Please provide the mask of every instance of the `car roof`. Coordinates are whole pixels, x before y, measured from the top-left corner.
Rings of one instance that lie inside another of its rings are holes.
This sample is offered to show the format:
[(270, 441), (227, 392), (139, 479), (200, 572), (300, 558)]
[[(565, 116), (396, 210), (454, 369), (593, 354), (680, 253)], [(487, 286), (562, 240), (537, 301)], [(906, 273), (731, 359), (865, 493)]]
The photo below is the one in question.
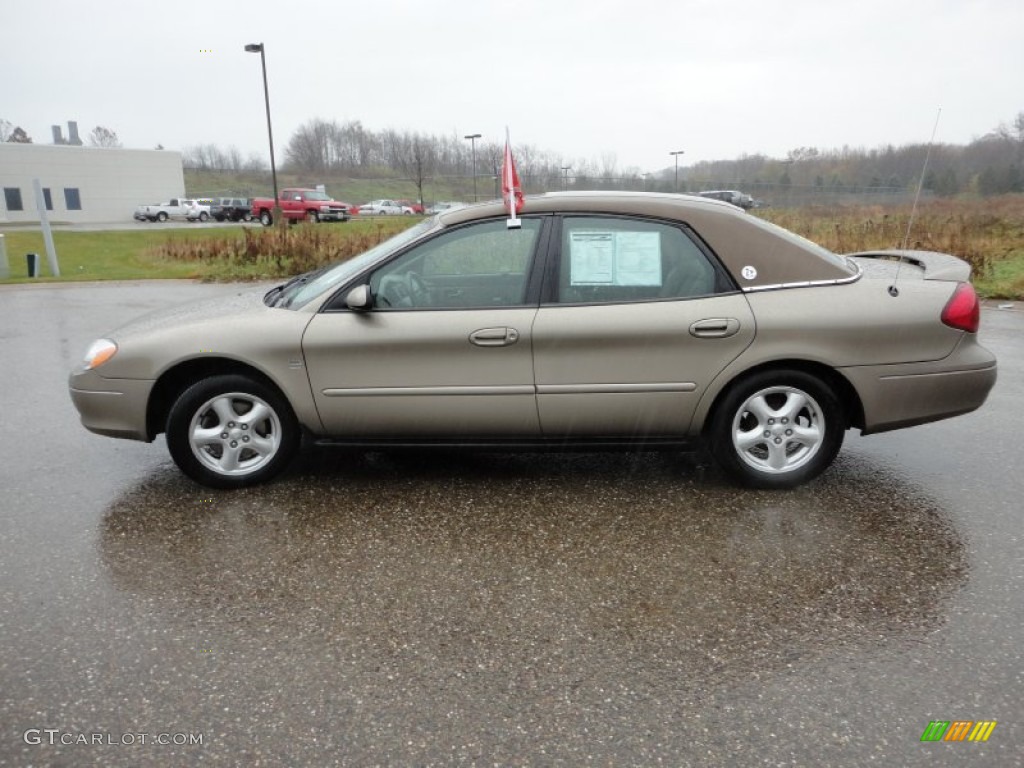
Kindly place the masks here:
[[(555, 192), (525, 197), (521, 215), (536, 213), (618, 214), (673, 220), (689, 225), (722, 260), (744, 289), (751, 290), (800, 283), (846, 281), (859, 274), (857, 268), (846, 260), (799, 236), (768, 223), (731, 204), (714, 199), (685, 194), (595, 191), (591, 192)], [(480, 219), (507, 215), (507, 208), (501, 200), (453, 208), (438, 215), (440, 223), (446, 227)]]

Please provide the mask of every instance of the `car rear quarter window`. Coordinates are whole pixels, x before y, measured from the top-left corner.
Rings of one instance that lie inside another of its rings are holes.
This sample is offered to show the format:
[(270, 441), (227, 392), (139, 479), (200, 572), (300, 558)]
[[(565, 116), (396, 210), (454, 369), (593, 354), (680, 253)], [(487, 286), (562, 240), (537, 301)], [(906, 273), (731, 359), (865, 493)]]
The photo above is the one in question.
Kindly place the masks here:
[(718, 282), (715, 268), (698, 245), (680, 228), (658, 222), (621, 218), (580, 216), (563, 219), (560, 254), (557, 271), (557, 287), (554, 298), (557, 303), (614, 303), (687, 298), (715, 293)]

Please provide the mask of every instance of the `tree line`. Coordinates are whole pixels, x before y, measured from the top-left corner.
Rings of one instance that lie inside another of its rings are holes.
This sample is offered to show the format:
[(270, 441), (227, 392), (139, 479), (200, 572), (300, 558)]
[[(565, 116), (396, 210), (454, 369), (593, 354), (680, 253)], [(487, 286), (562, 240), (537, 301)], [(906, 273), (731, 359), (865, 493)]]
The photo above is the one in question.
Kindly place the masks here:
[[(730, 160), (700, 162), (680, 169), (678, 191), (696, 191), (717, 187), (739, 187), (752, 191), (802, 189), (836, 194), (846, 191), (914, 191), (929, 157), (923, 188), (940, 197), (970, 192), (985, 195), (1024, 192), (1024, 111), (1009, 124), (1003, 124), (967, 144), (916, 144), (870, 148), (794, 148), (782, 159), (755, 153)], [(343, 122), (315, 118), (298, 127), (285, 146), (283, 168), (308, 175), (341, 176), (353, 178), (402, 178), (412, 181), (422, 193), (424, 181), (434, 178), (499, 177), (504, 143), (479, 139), (474, 145), (459, 135), (437, 135), (391, 129), (372, 131), (358, 121)], [(530, 191), (603, 188), (672, 191), (676, 188), (674, 165), (643, 174), (638, 166), (620, 167), (613, 152), (597, 158), (570, 158), (530, 145), (515, 145), (518, 172)], [(185, 152), (186, 167), (203, 167), (197, 152)]]
[[(637, 166), (619, 167), (614, 152), (595, 158), (571, 158), (530, 145), (515, 145), (516, 165), (526, 189), (532, 192), (558, 189), (648, 189), (654, 191), (697, 191), (718, 187), (743, 189), (752, 192), (801, 190), (805, 192), (837, 195), (847, 191), (909, 192), (917, 187), (928, 156), (928, 167), (923, 180), (923, 189), (942, 197), (969, 192), (984, 195), (1024, 192), (1024, 111), (1009, 124), (1002, 124), (966, 145), (940, 144), (829, 149), (798, 146), (781, 159), (755, 153), (730, 160), (704, 161), (681, 168), (677, 188), (674, 165), (643, 174)], [(391, 129), (372, 131), (357, 120), (342, 122), (317, 117), (299, 126), (286, 143), (281, 169), (313, 177), (347, 177), (357, 179), (402, 179), (414, 183), (422, 200), (424, 185), (431, 179), (470, 179), (481, 184), (481, 194), (489, 194), (500, 173), (504, 142), (481, 140), (472, 143), (459, 135), (438, 135)], [(184, 147), (182, 154), (186, 169), (244, 172), (263, 172), (269, 167), (261, 152), (243, 153), (237, 148), (208, 143)], [(121, 147), (115, 131), (97, 125), (87, 138), (92, 147)], [(0, 141), (31, 143), (32, 139), (22, 128), (0, 118)]]
[(753, 187), (818, 189), (836, 192), (853, 188), (861, 190), (914, 190), (928, 161), (922, 188), (938, 196), (949, 196), (969, 192), (985, 196), (1024, 192), (1024, 112), (1020, 112), (1011, 124), (1004, 124), (965, 145), (941, 144), (913, 144), (896, 147), (892, 145), (870, 149), (844, 147), (830, 150), (802, 147), (791, 150), (783, 160), (762, 155), (746, 155), (734, 160), (699, 163), (688, 169), (688, 180), (697, 184), (709, 179), (727, 179), (736, 185)]

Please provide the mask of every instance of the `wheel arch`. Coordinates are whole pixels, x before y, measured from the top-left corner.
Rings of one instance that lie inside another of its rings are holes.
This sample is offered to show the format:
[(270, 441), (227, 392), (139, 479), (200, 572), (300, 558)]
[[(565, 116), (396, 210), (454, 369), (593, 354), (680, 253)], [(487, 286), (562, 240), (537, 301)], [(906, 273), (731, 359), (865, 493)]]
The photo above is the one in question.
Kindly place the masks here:
[(177, 398), (189, 387), (202, 379), (212, 376), (237, 374), (247, 376), (274, 390), (280, 397), (294, 409), (285, 393), (273, 379), (257, 368), (244, 362), (228, 358), (218, 357), (203, 357), (183, 361), (168, 369), (161, 374), (152, 388), (147, 405), (146, 423), (147, 439), (151, 440), (157, 435), (164, 432), (170, 410)]
[(862, 401), (856, 390), (849, 380), (838, 371), (824, 363), (802, 359), (779, 359), (764, 362), (736, 373), (717, 391), (703, 419), (702, 428), (702, 435), (706, 437), (716, 414), (722, 402), (732, 389), (748, 377), (767, 371), (780, 370), (790, 370), (799, 371), (818, 378), (834, 391), (844, 410), (848, 425), (863, 430), (865, 421)]

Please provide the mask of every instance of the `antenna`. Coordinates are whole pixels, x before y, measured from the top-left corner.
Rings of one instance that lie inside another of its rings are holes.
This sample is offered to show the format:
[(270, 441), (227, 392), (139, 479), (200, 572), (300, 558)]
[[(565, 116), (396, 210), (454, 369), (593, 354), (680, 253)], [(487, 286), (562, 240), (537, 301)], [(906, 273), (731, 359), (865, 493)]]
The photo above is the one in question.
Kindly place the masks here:
[[(939, 121), (942, 109), (938, 109), (932, 133), (928, 143), (925, 159), (915, 195), (902, 246), (902, 250), (907, 250), (912, 227), (922, 190)], [(899, 290), (897, 286), (903, 261), (902, 256), (898, 262), (897, 270), (893, 283), (888, 290), (890, 296), (895, 297), (899, 295)]]

